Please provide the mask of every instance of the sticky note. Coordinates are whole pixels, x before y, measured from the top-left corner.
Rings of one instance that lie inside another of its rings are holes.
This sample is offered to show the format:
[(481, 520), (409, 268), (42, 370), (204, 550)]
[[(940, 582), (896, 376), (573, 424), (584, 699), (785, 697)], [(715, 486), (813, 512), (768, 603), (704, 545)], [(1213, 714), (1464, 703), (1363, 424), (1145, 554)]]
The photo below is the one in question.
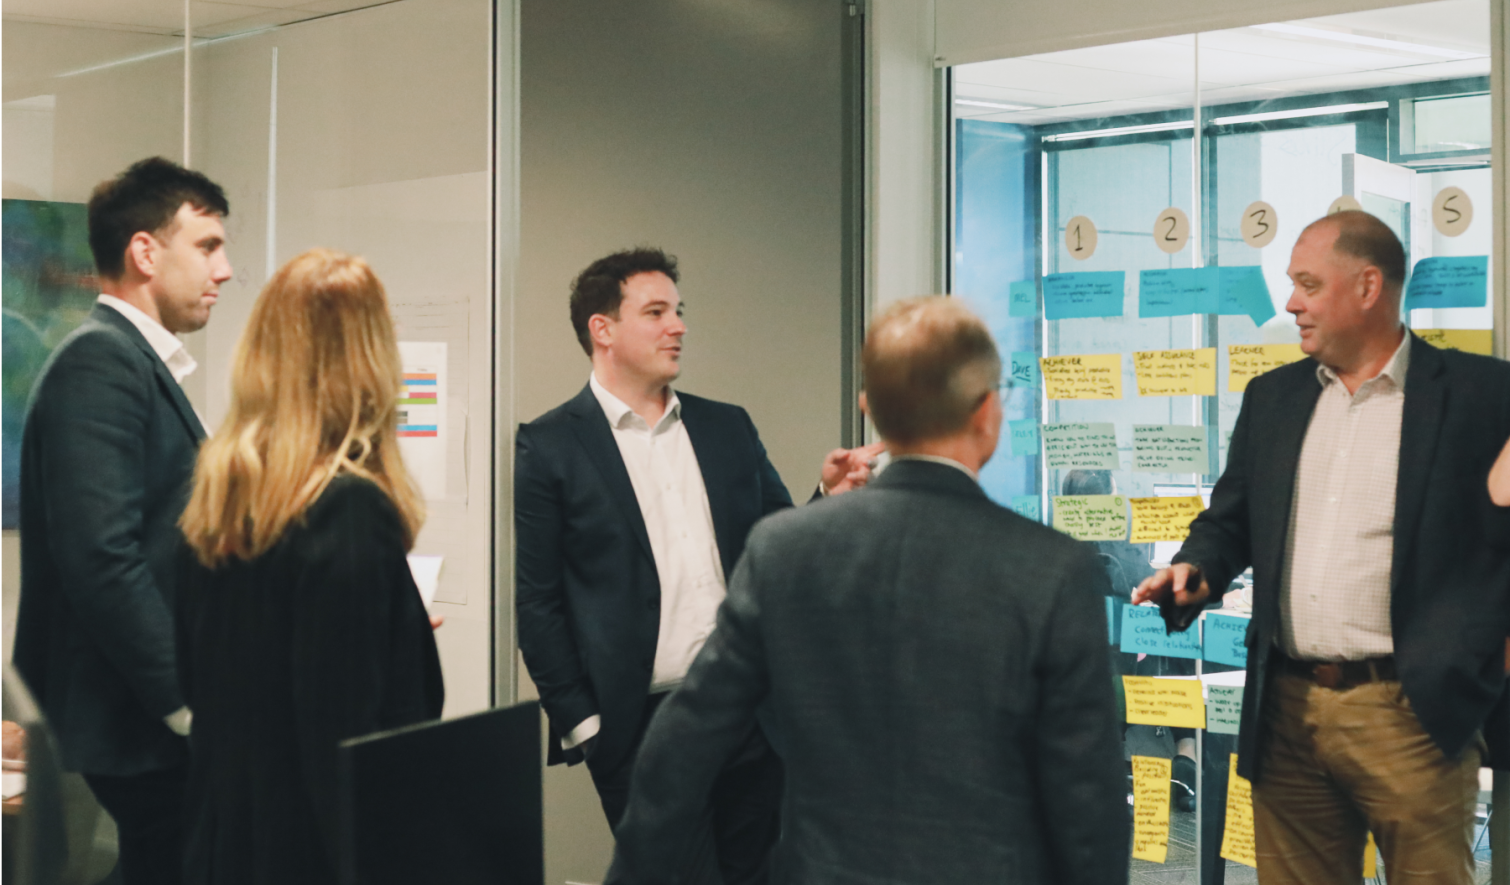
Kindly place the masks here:
[(1018, 495), (1011, 498), (1010, 509), (1026, 518), (1041, 522), (1041, 507), (1040, 498), (1035, 495)]
[(1196, 630), (1188, 630), (1169, 633), (1159, 609), (1152, 606), (1128, 606), (1123, 607), (1120, 646), (1123, 652), (1135, 654), (1146, 654), (1195, 660), (1200, 657), (1201, 651)]
[(1034, 456), (1039, 453), (1040, 444), (1039, 425), (1036, 419), (1025, 419), (1008, 421), (1011, 453), (1013, 457)]
[(1209, 612), (1204, 619), (1203, 642), (1202, 654), (1205, 660), (1237, 667), (1245, 667), (1247, 662), (1246, 634), (1251, 620), (1247, 617)]
[(1141, 472), (1168, 473), (1208, 473), (1211, 469), (1208, 444), (1209, 428), (1202, 426), (1180, 425), (1133, 425), (1133, 470)]
[(1150, 677), (1123, 676), (1128, 723), (1196, 728), (1205, 728), (1204, 704), (1200, 680)]
[(1240, 729), (1243, 687), (1237, 686), (1207, 685), (1206, 727), (1209, 732), (1219, 734), (1238, 734)]
[(1126, 498), (1119, 495), (1092, 495), (1088, 496), (1057, 496), (1053, 498), (1053, 528), (1080, 540), (1124, 540), (1127, 536), (1128, 524)]
[(1304, 359), (1306, 355), (1299, 344), (1271, 344), (1267, 345), (1233, 345), (1228, 347), (1229, 359), (1229, 392), (1243, 392), (1253, 378), (1284, 365)]
[(1106, 610), (1108, 627), (1109, 645), (1116, 647), (1120, 645), (1122, 617), (1122, 611), (1127, 605), (1125, 601), (1118, 597), (1106, 596)]
[(1133, 858), (1162, 864), (1166, 860), (1169, 836), (1172, 762), (1169, 758), (1131, 756), (1133, 783)]
[(1010, 283), (1009, 288), (1009, 317), (1037, 317), (1037, 284), (1035, 279)]
[(1044, 316), (1050, 320), (1101, 317), (1119, 317), (1123, 315), (1123, 303), (1126, 275), (1121, 271), (1054, 273), (1043, 278)]
[(1121, 354), (1091, 354), (1047, 357), (1040, 359), (1040, 365), (1045, 383), (1047, 398), (1052, 399), (1122, 399), (1122, 379)]
[(1140, 396), (1216, 395), (1216, 348), (1137, 351), (1133, 353), (1134, 367)]
[(1131, 543), (1182, 542), (1188, 537), (1190, 524), (1204, 509), (1202, 498), (1198, 496), (1185, 497), (1142, 497), (1129, 499), (1132, 509)]
[(1405, 299), (1405, 309), (1465, 307), (1483, 307), (1487, 302), (1488, 280), (1488, 256), (1424, 257), (1416, 265), (1408, 283)]
[(1371, 832), (1369, 831), (1365, 848), (1363, 871), (1363, 879), (1374, 879), (1377, 875), (1377, 847), (1376, 842)]
[(1109, 421), (1086, 423), (1068, 423), (1043, 425), (1042, 430), (1046, 466), (1052, 469), (1101, 469), (1114, 470), (1119, 468), (1115, 425)]
[(1181, 316), (1202, 313), (1216, 313), (1219, 297), (1219, 268), (1172, 268), (1170, 269), (1144, 270), (1139, 273), (1139, 318)]
[(1223, 858), (1256, 868), (1254, 828), (1251, 789), (1251, 782), (1237, 774), (1237, 754), (1230, 754), (1230, 760), (1225, 825), (1220, 854)]
[(1010, 377), (1014, 385), (1036, 388), (1039, 384), (1040, 376), (1037, 354), (1031, 352), (1012, 352), (1010, 359)]
[(1431, 329), (1414, 329), (1413, 331), (1424, 342), (1438, 348), (1452, 349), (1489, 356), (1493, 355), (1493, 334), (1491, 330)]
[(1260, 266), (1221, 267), (1219, 276), (1220, 290), (1219, 313), (1226, 315), (1249, 315), (1256, 326), (1261, 326), (1276, 315), (1269, 289)]

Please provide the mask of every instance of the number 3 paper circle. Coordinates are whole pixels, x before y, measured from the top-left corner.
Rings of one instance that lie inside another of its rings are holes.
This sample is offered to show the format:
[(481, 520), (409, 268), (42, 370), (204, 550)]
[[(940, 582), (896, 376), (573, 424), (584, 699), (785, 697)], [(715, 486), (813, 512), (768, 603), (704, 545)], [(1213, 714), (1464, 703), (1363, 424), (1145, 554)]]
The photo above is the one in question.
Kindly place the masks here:
[(1240, 230), (1244, 240), (1250, 247), (1263, 248), (1273, 241), (1277, 233), (1277, 215), (1272, 205), (1262, 201), (1255, 201), (1244, 210), (1240, 226)]
[(1182, 250), (1187, 243), (1189, 236), (1189, 221), (1187, 215), (1181, 210), (1175, 207), (1170, 207), (1161, 212), (1156, 219), (1153, 234), (1156, 245), (1165, 253), (1173, 254)]
[(1444, 236), (1455, 237), (1464, 233), (1472, 222), (1473, 214), (1472, 204), (1468, 194), (1458, 187), (1450, 186), (1440, 191), (1433, 200), (1432, 215), (1435, 228)]
[(1086, 216), (1075, 216), (1066, 223), (1065, 234), (1065, 246), (1071, 257), (1081, 261), (1092, 256), (1097, 248), (1097, 233), (1094, 223)]

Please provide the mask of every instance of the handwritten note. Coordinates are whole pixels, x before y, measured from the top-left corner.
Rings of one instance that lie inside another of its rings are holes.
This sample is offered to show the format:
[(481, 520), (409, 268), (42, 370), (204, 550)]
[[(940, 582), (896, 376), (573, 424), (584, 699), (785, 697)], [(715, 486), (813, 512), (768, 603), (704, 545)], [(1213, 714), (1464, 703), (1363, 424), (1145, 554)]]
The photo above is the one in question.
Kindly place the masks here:
[(1010, 447), (1012, 456), (1017, 457), (1038, 455), (1040, 446), (1039, 425), (1035, 418), (1009, 421)]
[(1012, 352), (1010, 359), (1010, 378), (1014, 385), (1036, 388), (1040, 380), (1040, 375), (1037, 355), (1032, 352)]
[(1009, 284), (1009, 317), (1037, 317), (1037, 284), (1035, 280), (1027, 280)]
[(1123, 676), (1128, 723), (1178, 727), (1205, 728), (1204, 702), (1202, 698), (1200, 681), (1195, 679), (1176, 679), (1153, 677)]
[(1237, 774), (1237, 754), (1230, 754), (1230, 760), (1225, 825), (1220, 854), (1224, 858), (1256, 868), (1254, 828), (1251, 789), (1251, 782)]
[(1493, 334), (1491, 330), (1433, 329), (1415, 329), (1411, 330), (1426, 343), (1438, 348), (1452, 349), (1489, 356), (1493, 355)]
[(1087, 496), (1057, 496), (1053, 498), (1053, 528), (1080, 540), (1122, 540), (1127, 537), (1128, 525), (1126, 498), (1118, 495), (1091, 495)]
[(1049, 399), (1122, 399), (1122, 379), (1121, 354), (1092, 354), (1046, 357), (1039, 360), (1046, 388), (1046, 394)]
[(1377, 861), (1378, 853), (1376, 841), (1369, 831), (1365, 848), (1363, 874), (1363, 879), (1374, 879), (1377, 875)]
[(1228, 347), (1229, 361), (1229, 392), (1243, 392), (1253, 378), (1284, 365), (1304, 359), (1306, 355), (1299, 344), (1271, 344), (1267, 345), (1233, 345)]
[(1487, 302), (1488, 280), (1488, 256), (1425, 257), (1417, 262), (1408, 284), (1405, 299), (1405, 309), (1465, 307), (1483, 307)]
[(1120, 643), (1122, 616), (1122, 610), (1128, 605), (1122, 598), (1111, 596), (1105, 596), (1108, 628), (1109, 644), (1115, 647), (1119, 647)]
[(1052, 320), (1099, 317), (1119, 317), (1123, 315), (1123, 301), (1126, 275), (1121, 271), (1081, 272), (1055, 274), (1044, 277), (1043, 283), (1045, 319)]
[(1140, 396), (1216, 395), (1216, 348), (1199, 349), (1143, 351), (1133, 352), (1134, 366)]
[(1217, 734), (1238, 734), (1240, 730), (1243, 686), (1208, 685), (1206, 690), (1207, 694), (1206, 714), (1208, 731)]
[(1209, 612), (1205, 617), (1203, 644), (1203, 656), (1205, 660), (1237, 667), (1245, 667), (1247, 662), (1246, 634), (1251, 620), (1247, 617)]
[(1236, 266), (1220, 268), (1220, 303), (1219, 312), (1224, 315), (1248, 315), (1256, 326), (1261, 326), (1276, 315), (1269, 289), (1260, 266)]
[(1010, 509), (1026, 518), (1036, 521), (1041, 521), (1041, 505), (1040, 498), (1035, 495), (1020, 495), (1011, 497)]
[(1111, 422), (1043, 424), (1042, 433), (1046, 462), (1049, 469), (1118, 469), (1119, 465), (1115, 425)]
[(1201, 426), (1177, 425), (1133, 425), (1133, 470), (1141, 472), (1166, 473), (1208, 473), (1211, 468), (1208, 447), (1209, 428)]
[(1217, 312), (1220, 270), (1216, 268), (1172, 268), (1170, 269), (1144, 270), (1139, 273), (1139, 318), (1179, 316)]
[(1179, 543), (1188, 537), (1190, 524), (1204, 509), (1202, 498), (1198, 496), (1185, 497), (1146, 497), (1129, 499), (1132, 509), (1131, 544), (1174, 541)]
[(1160, 611), (1157, 607), (1127, 605), (1122, 610), (1121, 617), (1122, 621), (1119, 646), (1123, 652), (1134, 654), (1146, 654), (1195, 660), (1200, 657), (1200, 647), (1195, 629), (1168, 633)]
[(1169, 836), (1172, 759), (1140, 756), (1131, 756), (1134, 804), (1133, 812), (1134, 828), (1132, 858), (1163, 864), (1166, 860)]

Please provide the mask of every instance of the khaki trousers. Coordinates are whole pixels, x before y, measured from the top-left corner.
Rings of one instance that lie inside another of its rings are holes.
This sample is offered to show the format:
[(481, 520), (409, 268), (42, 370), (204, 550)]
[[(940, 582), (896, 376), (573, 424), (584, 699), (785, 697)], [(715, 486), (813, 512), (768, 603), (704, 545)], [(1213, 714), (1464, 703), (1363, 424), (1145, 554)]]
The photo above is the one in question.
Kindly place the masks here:
[(1326, 689), (1297, 674), (1275, 673), (1265, 713), (1268, 737), (1253, 797), (1258, 881), (1263, 885), (1359, 885), (1367, 834), (1371, 830), (1380, 848), (1389, 885), (1471, 885), (1473, 879), (1472, 839), (1483, 741), (1477, 739), (1456, 758), (1448, 758), (1425, 733), (1397, 681), (1375, 682), (1340, 690)]

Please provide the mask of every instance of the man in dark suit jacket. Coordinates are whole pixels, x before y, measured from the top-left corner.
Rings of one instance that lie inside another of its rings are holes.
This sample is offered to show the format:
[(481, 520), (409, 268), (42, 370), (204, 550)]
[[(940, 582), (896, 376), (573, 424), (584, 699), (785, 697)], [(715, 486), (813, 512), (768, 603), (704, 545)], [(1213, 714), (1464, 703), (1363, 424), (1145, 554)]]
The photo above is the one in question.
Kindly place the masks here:
[[(793, 504), (744, 409), (675, 391), (683, 333), (675, 260), (656, 249), (638, 249), (609, 255), (588, 267), (573, 284), (571, 315), (580, 344), (593, 361), (591, 383), (573, 399), (518, 429), (515, 468), (518, 632), (520, 647), (556, 737), (549, 750), (550, 763), (586, 761), (611, 826), (617, 826), (627, 795), (630, 771), (645, 725), (668, 691), (679, 683), (713, 625), (714, 614), (752, 526), (765, 515)], [(781, 768), (761, 729), (751, 727), (705, 822), (696, 875), (709, 877), (716, 862), (729, 884), (762, 879), (767, 852), (776, 835)], [(824, 492), (837, 493), (866, 480), (870, 450), (834, 451), (824, 463)]]
[(1103, 599), (1111, 590), (1095, 550), (992, 503), (977, 484), (976, 473), (996, 448), (1003, 410), (995, 391), (1001, 363), (985, 325), (954, 299), (931, 298), (897, 304), (873, 324), (864, 349), (865, 407), (895, 459), (863, 492), (772, 517), (755, 528), (712, 635), (681, 688), (666, 701), (644, 741), (609, 883), (673, 882), (676, 859), (687, 850), (690, 825), (726, 759), (765, 704), (783, 737), (787, 787), (772, 880), (783, 883), (1119, 883), (1127, 878), (1128, 812), (1116, 706), (1110, 678)]
[(1345, 212), (1315, 222), (1299, 237), (1289, 269), (1296, 288), (1287, 309), (1296, 316), (1308, 358), (1252, 380), (1233, 433), (1225, 471), (1172, 566), (1145, 581), (1133, 599), (1160, 601), (1173, 630), (1187, 627), (1201, 604), (1252, 564), (1254, 596), (1239, 751), (1239, 772), (1253, 780), (1258, 865), (1265, 882), (1358, 882), (1367, 831), (1374, 832), (1392, 879), (1409, 872), (1433, 883), (1472, 882), (1471, 842), (1485, 722), (1502, 693), (1510, 618), (1510, 511), (1489, 501), (1485, 479), (1510, 428), (1510, 367), (1499, 360), (1431, 347), (1400, 326), (1400, 299), (1406, 259), (1398, 240), (1382, 222), (1361, 212)]
[(90, 240), (104, 293), (90, 315), (50, 356), (34, 385), (23, 434), (21, 474), (21, 589), (13, 659), (56, 730), (65, 769), (80, 771), (119, 829), (120, 868), (127, 884), (179, 881), (181, 807), (190, 717), (178, 685), (172, 623), (173, 565), (180, 536), (177, 526), (204, 428), (178, 384), (195, 366), (176, 334), (204, 327), (221, 283), (230, 278), (221, 219), (229, 210), (222, 190), (203, 176), (155, 157), (96, 187), (88, 208)]

